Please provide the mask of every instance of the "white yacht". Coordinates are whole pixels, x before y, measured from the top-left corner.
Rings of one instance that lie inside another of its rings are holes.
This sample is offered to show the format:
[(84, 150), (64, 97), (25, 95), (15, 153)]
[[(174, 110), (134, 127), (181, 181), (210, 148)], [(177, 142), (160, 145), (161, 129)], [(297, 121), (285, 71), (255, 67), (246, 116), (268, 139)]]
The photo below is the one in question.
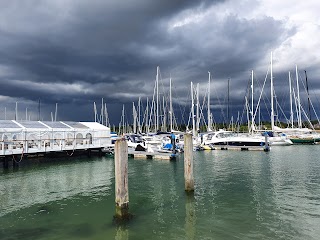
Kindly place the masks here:
[(263, 150), (268, 151), (270, 142), (269, 143), (268, 137), (260, 136), (252, 136), (248, 134), (238, 134), (230, 131), (220, 130), (219, 131), (206, 133), (202, 137), (202, 145), (207, 147), (208, 145), (212, 149), (229, 149), (252, 150)]

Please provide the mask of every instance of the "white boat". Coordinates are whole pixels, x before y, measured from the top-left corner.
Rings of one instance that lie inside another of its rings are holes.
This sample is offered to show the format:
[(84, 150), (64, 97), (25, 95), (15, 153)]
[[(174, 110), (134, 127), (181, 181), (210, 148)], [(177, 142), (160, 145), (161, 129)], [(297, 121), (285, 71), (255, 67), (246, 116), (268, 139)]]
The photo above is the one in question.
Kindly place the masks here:
[(230, 131), (220, 130), (219, 131), (206, 133), (202, 135), (202, 145), (205, 146), (210, 146), (211, 149), (227, 149), (229, 148), (245, 150), (254, 150), (252, 149), (261, 150), (269, 150), (269, 145), (270, 143), (268, 139), (266, 143), (266, 137), (260, 136), (254, 136), (246, 134), (238, 134)]
[(269, 131), (265, 131), (261, 132), (262, 135), (267, 134), (268, 134), (269, 138), (270, 145), (273, 146), (286, 146), (293, 145), (293, 143), (290, 139), (288, 135), (284, 133), (280, 133)]
[(136, 134), (125, 134), (124, 137), (127, 141), (128, 147), (128, 151), (146, 151), (147, 149), (146, 145), (143, 139), (140, 135)]
[(272, 146), (288, 146), (293, 145), (293, 142), (286, 136), (276, 136), (274, 137), (270, 137), (269, 139), (271, 147)]

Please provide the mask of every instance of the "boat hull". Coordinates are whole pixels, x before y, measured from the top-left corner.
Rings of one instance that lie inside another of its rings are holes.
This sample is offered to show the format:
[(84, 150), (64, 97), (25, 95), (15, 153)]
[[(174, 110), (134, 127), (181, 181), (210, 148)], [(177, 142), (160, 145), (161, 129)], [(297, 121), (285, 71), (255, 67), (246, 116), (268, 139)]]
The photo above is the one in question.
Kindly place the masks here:
[(317, 142), (317, 139), (309, 138), (290, 138), (290, 139), (293, 143), (294, 144), (316, 144), (314, 143), (319, 142), (319, 139)]

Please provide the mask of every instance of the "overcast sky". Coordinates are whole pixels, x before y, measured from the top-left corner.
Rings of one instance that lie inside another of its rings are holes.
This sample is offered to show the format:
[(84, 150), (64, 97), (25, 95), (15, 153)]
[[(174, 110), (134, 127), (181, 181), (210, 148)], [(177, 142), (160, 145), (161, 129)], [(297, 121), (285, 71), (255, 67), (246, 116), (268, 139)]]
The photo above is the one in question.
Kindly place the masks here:
[[(93, 121), (93, 102), (101, 103), (101, 97), (106, 100), (111, 122), (116, 125), (120, 122), (122, 104), (126, 104), (126, 114), (131, 115), (132, 102), (137, 101), (139, 97), (145, 102), (147, 97), (152, 98), (157, 66), (160, 66), (162, 91), (168, 91), (169, 77), (172, 77), (174, 102), (178, 112), (178, 104), (190, 104), (190, 82), (200, 83), (201, 95), (205, 95), (209, 70), (212, 74), (211, 93), (212, 112), (215, 119), (219, 119), (221, 115), (220, 104), (225, 106), (227, 90), (227, 79), (230, 78), (230, 99), (232, 115), (243, 108), (244, 99), (251, 70), (255, 70), (255, 78), (263, 83), (270, 64), (270, 52), (273, 51), (273, 67), (275, 91), (282, 104), (289, 101), (288, 92), (288, 70), (295, 74), (296, 63), (302, 78), (307, 70), (310, 91), (314, 97), (315, 106), (320, 93), (320, 48), (319, 44), (320, 34), (319, 1), (260, 0), (226, 1), (163, 0), (159, 1), (141, 0), (120, 1), (112, 0), (0, 0), (0, 119), (4, 118), (4, 109), (7, 109), (7, 118), (14, 118), (15, 103), (18, 102), (19, 119), (25, 119), (27, 107), (32, 119), (37, 120), (39, 98), (41, 102), (41, 119), (50, 120), (50, 112), (54, 112), (56, 102), (58, 105), (58, 120)], [(259, 95), (259, 89), (255, 89), (256, 102)]]

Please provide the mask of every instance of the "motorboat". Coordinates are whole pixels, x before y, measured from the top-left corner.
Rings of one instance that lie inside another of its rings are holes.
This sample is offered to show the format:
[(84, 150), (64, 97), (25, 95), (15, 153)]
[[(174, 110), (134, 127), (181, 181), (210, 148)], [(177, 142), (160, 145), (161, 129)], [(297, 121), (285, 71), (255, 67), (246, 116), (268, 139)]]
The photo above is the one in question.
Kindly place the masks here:
[(202, 146), (206, 146), (205, 147), (206, 150), (209, 145), (211, 149), (222, 148), (234, 148), (245, 149), (254, 148), (264, 150), (269, 147), (270, 141), (269, 143), (268, 137), (261, 136), (257, 135), (241, 134), (235, 133), (231, 131), (219, 130), (220, 131), (210, 132), (204, 134), (203, 133), (201, 138)]

